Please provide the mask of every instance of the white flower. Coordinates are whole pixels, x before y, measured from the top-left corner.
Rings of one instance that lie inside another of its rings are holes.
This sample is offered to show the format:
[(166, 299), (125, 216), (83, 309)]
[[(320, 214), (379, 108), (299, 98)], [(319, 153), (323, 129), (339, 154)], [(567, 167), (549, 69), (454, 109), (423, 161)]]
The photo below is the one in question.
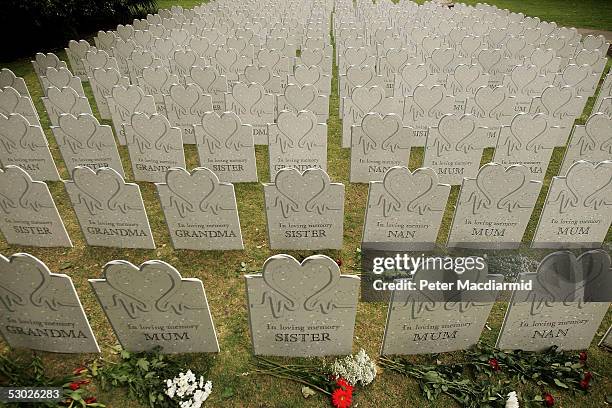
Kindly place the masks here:
[(505, 405), (505, 408), (519, 408), (519, 404), (516, 392), (514, 391), (513, 391), (508, 394), (508, 398)]
[(185, 373), (180, 372), (176, 378), (166, 380), (166, 394), (174, 401), (178, 403), (179, 408), (200, 408), (205, 400), (208, 398), (212, 391), (212, 382), (208, 381), (204, 382), (204, 377), (200, 375), (199, 382), (195, 375), (190, 369)]
[(340, 359), (336, 359), (331, 366), (331, 370), (334, 375), (344, 378), (353, 386), (359, 383), (360, 385), (365, 386), (371, 383), (376, 376), (376, 366), (364, 350), (362, 349), (355, 355), (350, 355)]

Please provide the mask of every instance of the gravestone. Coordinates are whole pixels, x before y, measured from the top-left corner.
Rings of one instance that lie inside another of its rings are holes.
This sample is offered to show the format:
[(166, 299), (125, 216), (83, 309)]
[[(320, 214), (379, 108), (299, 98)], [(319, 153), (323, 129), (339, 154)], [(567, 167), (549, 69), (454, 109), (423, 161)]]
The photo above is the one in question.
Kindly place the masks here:
[(326, 95), (320, 95), (317, 89), (314, 85), (304, 85), (302, 86), (291, 83), (285, 87), (283, 94), (277, 96), (278, 113), (285, 110), (297, 113), (304, 110), (313, 112), (316, 116), (318, 122), (322, 123), (326, 122), (329, 116), (329, 101)]
[(11, 87), (17, 91), (21, 96), (29, 98), (30, 100), (32, 99), (24, 79), (21, 77), (17, 77), (10, 69), (6, 68), (2, 68), (0, 71), (0, 89), (7, 87)]
[(120, 156), (114, 139), (111, 127), (107, 125), (101, 125), (93, 115), (86, 113), (75, 116), (69, 113), (59, 115), (58, 126), (51, 127), (64, 162), (69, 173), (77, 166), (86, 166), (96, 170), (103, 167), (109, 167), (118, 172), (121, 176), (125, 177)]
[(178, 84), (174, 84), (170, 86), (168, 95), (164, 95), (164, 101), (166, 108), (168, 119), (172, 125), (181, 129), (183, 136), (183, 143), (188, 144), (195, 144), (195, 136), (194, 125), (201, 122), (202, 116), (207, 112), (213, 111), (212, 100), (210, 95), (205, 94), (198, 84), (190, 83), (186, 85)]
[(156, 109), (157, 112), (167, 116), (167, 112), (164, 100), (163, 95), (168, 94), (171, 85), (180, 83), (176, 74), (171, 74), (167, 67), (145, 67), (142, 71), (142, 76), (138, 78), (138, 84), (143, 90), (146, 95), (152, 95), (155, 101)]
[[(427, 354), (465, 350), (477, 344), (498, 292), (493, 290), (484, 293), (465, 289), (460, 291), (456, 287), (461, 283), (475, 284), (489, 282), (501, 283), (504, 276), (488, 274), (486, 263), (482, 269), (476, 269), (459, 274), (452, 270), (434, 269), (419, 269), (410, 280), (417, 286), (415, 290), (396, 290), (392, 292), (381, 353), (385, 355), (408, 354)], [(419, 289), (423, 281), (455, 284), (454, 290), (442, 291)]]
[(25, 253), (17, 253), (8, 258), (0, 255), (0, 306), (2, 321), (0, 332), (5, 341), (12, 347), (62, 353), (100, 353), (99, 348), (73, 284), (68, 275), (51, 273), (45, 264), (33, 256)]
[(132, 115), (129, 125), (125, 126), (126, 140), (135, 181), (163, 182), (169, 169), (175, 167), (185, 167), (185, 159), (181, 131), (178, 127), (171, 127), (170, 123), (165, 116), (158, 114), (149, 115), (138, 112)]
[(39, 52), (35, 56), (35, 58), (32, 62), (33, 67), (36, 74), (41, 84), (41, 87), (43, 87), (42, 79), (41, 78), (46, 75), (46, 71), (48, 67), (53, 67), (57, 69), (61, 67), (67, 67), (66, 63), (58, 58), (54, 53), (50, 53), (44, 54)]
[(91, 46), (86, 40), (79, 40), (78, 42), (75, 40), (69, 40), (68, 46), (65, 50), (67, 56), (70, 64), (71, 71), (83, 81), (87, 81), (88, 79), (83, 60), (85, 59), (86, 53), (90, 50)]
[(239, 73), (239, 81), (245, 83), (258, 83), (262, 85), (266, 93), (277, 95), (282, 93), (281, 78), (279, 75), (275, 75), (269, 67), (261, 65), (247, 65), (243, 73)]
[(9, 86), (0, 89), (0, 113), (8, 117), (11, 113), (20, 113), (29, 123), (31, 125), (41, 126), (38, 114), (30, 98), (22, 95), (15, 89)]
[(128, 183), (114, 170), (109, 168), (102, 168), (95, 171), (89, 168), (79, 166), (72, 170), (72, 180), (65, 180), (64, 184), (73, 206), (83, 234), (88, 245), (124, 248), (135, 248), (154, 249), (155, 247), (143, 201), (138, 184)]
[(18, 166), (27, 171), (34, 180), (51, 181), (61, 180), (50, 151), (47, 140), (41, 127), (36, 125), (31, 125), (25, 117), (18, 113), (13, 113), (6, 116), (0, 112), (0, 162), (3, 166), (12, 165)]
[(612, 200), (610, 196), (612, 189), (612, 161), (605, 161), (595, 164), (583, 161), (578, 161), (571, 166), (565, 176), (553, 177), (533, 239), (532, 248), (568, 248), (579, 247), (594, 248), (599, 247), (604, 240), (612, 220)]
[(79, 96), (75, 90), (69, 87), (65, 87), (60, 89), (55, 87), (48, 88), (47, 96), (42, 98), (43, 103), (47, 112), (52, 126), (59, 126), (59, 117), (63, 114), (68, 113), (77, 116), (83, 113), (93, 115), (88, 99), (85, 97)]
[(572, 164), (580, 160), (585, 160), (594, 163), (607, 160), (612, 159), (612, 118), (602, 113), (594, 113), (587, 121), (585, 125), (575, 125), (570, 141), (566, 150), (562, 165), (559, 174), (562, 175), (566, 174)]
[(48, 67), (45, 76), (40, 78), (43, 84), (43, 91), (46, 95), (48, 88), (53, 86), (60, 89), (64, 87), (69, 87), (75, 90), (79, 96), (85, 96), (81, 80), (78, 76), (73, 75), (67, 67), (61, 67), (57, 69), (53, 67)]
[(467, 99), (465, 112), (475, 116), (477, 126), (481, 128), (486, 128), (483, 138), (484, 146), (489, 147), (496, 147), (501, 127), (509, 124), (515, 113), (512, 108), (512, 100), (505, 86), (496, 86), (492, 88), (488, 86), (484, 86), (476, 90), (475, 94)]
[(317, 123), (317, 118), (313, 112), (307, 111), (302, 111), (297, 114), (291, 111), (284, 111), (279, 113), (277, 123), (269, 124), (268, 133), (269, 165), (270, 177), (273, 181), (278, 171), (284, 168), (294, 168), (302, 172), (310, 168), (317, 168), (327, 171), (327, 125), (323, 123)]
[(350, 179), (352, 183), (363, 183), (382, 180), (387, 170), (394, 166), (403, 166), (408, 164), (410, 153), (413, 128), (403, 126), (401, 117), (395, 114), (381, 115), (377, 113), (367, 113), (359, 125), (352, 125), (351, 146), (351, 156)]
[(115, 67), (111, 67), (107, 68), (95, 68), (89, 81), (91, 86), (95, 101), (102, 119), (112, 119), (112, 113), (110, 109), (108, 99), (112, 97), (112, 91), (115, 86), (119, 86), (127, 88), (130, 86), (130, 82), (129, 78), (124, 76)]
[(527, 166), (531, 173), (530, 180), (543, 181), (554, 149), (557, 143), (560, 127), (549, 125), (549, 117), (542, 113), (534, 114), (519, 113), (512, 120), (509, 126), (502, 126), (493, 158), (494, 162), (507, 166), (518, 164)]
[(550, 86), (546, 88), (539, 97), (534, 98), (531, 109), (532, 113), (544, 113), (548, 115), (549, 119), (549, 125), (560, 127), (557, 142), (557, 146), (566, 146), (574, 122), (582, 113), (586, 103), (587, 98), (572, 95), (572, 91), (569, 86), (559, 87)]
[(275, 109), (274, 95), (266, 93), (262, 85), (256, 83), (246, 84), (238, 82), (234, 84), (230, 93), (226, 94), (226, 109), (236, 113), (245, 124), (250, 124), (252, 127), (255, 144), (267, 144), (268, 140), (268, 123), (274, 123)]
[(280, 170), (276, 175), (274, 183), (264, 183), (264, 189), (268, 230), (270, 249), (338, 249), (342, 247), (344, 206), (344, 185), (337, 183), (331, 183), (329, 177), (326, 172), (320, 169), (309, 169), (302, 173), (295, 169), (289, 168)]
[(215, 330), (202, 281), (195, 278), (183, 278), (175, 268), (163, 261), (151, 260), (137, 266), (127, 261), (115, 260), (104, 265), (103, 279), (89, 279), (90, 283), (123, 348), (132, 352), (148, 351), (160, 346), (163, 353), (185, 353), (220, 352)]
[(526, 351), (543, 351), (555, 345), (561, 350), (582, 350), (588, 348), (597, 330), (609, 307), (609, 294), (612, 290), (612, 274), (610, 268), (610, 256), (605, 250), (594, 250), (581, 254), (578, 258), (570, 251), (560, 251), (549, 254), (541, 262), (536, 273), (518, 274), (517, 281), (532, 282), (532, 290), (514, 290), (496, 345), (500, 349), (518, 349)]
[(108, 99), (109, 106), (116, 135), (120, 145), (127, 145), (126, 134), (126, 125), (130, 123), (133, 114), (137, 112), (144, 113), (148, 115), (152, 115), (156, 113), (155, 103), (154, 98), (150, 95), (145, 95), (143, 91), (139, 86), (134, 85), (130, 85), (126, 87), (120, 86), (114, 86)]
[(450, 186), (446, 184), (439, 184), (437, 175), (432, 168), (420, 168), (412, 172), (406, 167), (402, 166), (396, 166), (391, 168), (386, 172), (382, 181), (370, 181), (362, 241), (362, 248), (369, 249), (405, 251), (432, 250), (435, 244), (450, 191)]
[(461, 184), (464, 177), (476, 177), (485, 145), (483, 135), (485, 128), (478, 128), (474, 115), (466, 114), (460, 116), (456, 114), (448, 114), (441, 118), (437, 127), (430, 128), (428, 132), (423, 162), (424, 166), (433, 168), (438, 175), (440, 182), (455, 185)]
[(9, 165), (0, 171), (0, 228), (8, 244), (15, 245), (45, 247), (73, 247), (47, 186), (43, 181), (35, 181), (22, 169), (16, 166)]
[(258, 180), (252, 127), (242, 123), (239, 117), (233, 112), (225, 112), (219, 115), (215, 112), (208, 112), (203, 115), (201, 124), (194, 125), (196, 142), (200, 164), (214, 171), (214, 172), (222, 182), (254, 182)]
[(527, 167), (520, 165), (505, 167), (496, 163), (489, 163), (482, 166), (475, 178), (464, 178), (455, 211), (447, 246), (452, 247), (495, 249), (515, 249), (519, 247), (542, 186), (541, 182), (530, 180), (531, 173)]
[(245, 275), (251, 336), (255, 355), (268, 355), (298, 357), (307, 357), (331, 355), (351, 354), (359, 286), (359, 277), (352, 275), (341, 275), (338, 265), (330, 258), (324, 255), (314, 255), (307, 258), (301, 263), (291, 256), (282, 254), (272, 256), (264, 263), (262, 273)]
[(229, 250), (244, 249), (243, 244), (233, 184), (220, 182), (217, 176), (209, 169), (201, 167), (194, 169), (191, 173), (181, 168), (171, 168), (166, 174), (165, 183), (156, 183), (159, 196), (174, 248), (179, 249), (206, 250)]
[(402, 117), (405, 125), (411, 126), (414, 130), (412, 142), (413, 146), (425, 146), (428, 138), (429, 129), (438, 125), (442, 117), (447, 114), (454, 112), (454, 97), (448, 94), (442, 85), (424, 86), (426, 85), (417, 85), (414, 90), (412, 95), (405, 98)]
[(213, 106), (213, 110), (219, 114), (225, 112), (225, 95), (228, 91), (228, 84), (225, 76), (218, 73), (218, 71), (212, 66), (205, 66), (203, 67), (195, 66), (191, 68), (189, 76), (186, 79), (186, 83), (194, 83), (201, 87), (202, 91), (211, 96)]
[(321, 67), (317, 66), (296, 65), (294, 72), (288, 77), (288, 83), (296, 84), (300, 86), (309, 85), (314, 85), (321, 95), (330, 96), (331, 92), (331, 76), (323, 74)]

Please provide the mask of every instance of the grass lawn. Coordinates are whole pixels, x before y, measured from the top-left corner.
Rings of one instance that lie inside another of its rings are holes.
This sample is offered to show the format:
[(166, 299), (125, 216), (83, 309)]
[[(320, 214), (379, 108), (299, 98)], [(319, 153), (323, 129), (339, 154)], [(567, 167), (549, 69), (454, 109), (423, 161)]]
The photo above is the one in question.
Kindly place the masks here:
[[(245, 291), (241, 262), (246, 263), (249, 272), (258, 271), (265, 259), (275, 253), (268, 249), (263, 200), (263, 189), (260, 183), (236, 184), (236, 193), (246, 250), (242, 251), (208, 252), (173, 250), (154, 186), (139, 182), (157, 246), (157, 250), (137, 250), (89, 247), (85, 245), (73, 209), (61, 182), (51, 182), (50, 189), (74, 244), (73, 249), (52, 249), (17, 247), (0, 242), (0, 253), (8, 255), (18, 252), (29, 252), (44, 261), (52, 271), (65, 273), (72, 277), (105, 357), (109, 357), (110, 346), (116, 344), (116, 339), (87, 281), (101, 276), (101, 268), (107, 261), (124, 259), (136, 264), (152, 259), (164, 260), (178, 269), (184, 277), (196, 277), (203, 281), (218, 334), (221, 351), (217, 356), (188, 355), (192, 371), (212, 365), (209, 377), (213, 382), (213, 391), (207, 406), (224, 407), (316, 407), (330, 405), (323, 397), (302, 398), (299, 385), (275, 379), (243, 374), (251, 372), (253, 360), (247, 318)], [(344, 259), (343, 273), (353, 273), (358, 267), (356, 251), (360, 243), (367, 193), (367, 184), (349, 184), (349, 151), (341, 148), (341, 122), (338, 116), (338, 95), (331, 96), (328, 142), (328, 168), (332, 180), (346, 184), (345, 229), (343, 250), (319, 251), (332, 257)], [(489, 3), (570, 26), (612, 30), (612, 0), (490, 0)], [(444, 399), (429, 404), (422, 396), (415, 381), (386, 371), (370, 386), (356, 397), (355, 407), (454, 407), (456, 403)], [(551, 390), (558, 398), (558, 406), (567, 406), (599, 408), (605, 405), (605, 394), (611, 392), (611, 355), (597, 347), (596, 343), (612, 321), (612, 313), (609, 312), (589, 350), (591, 369), (603, 375), (587, 398)], [(377, 356), (381, 344), (387, 309), (387, 305), (360, 303), (358, 310), (353, 351), (363, 348), (372, 356)], [(68, 176), (49, 126), (49, 121), (41, 101), (42, 91), (28, 58), (4, 65), (26, 80), (62, 176)], [(65, 355), (43, 354), (55, 375), (66, 372), (84, 362), (90, 362), (96, 355)], [(494, 307), (489, 320), (490, 331), (484, 330), (483, 339), (494, 343), (507, 305), (498, 302)], [(99, 401), (116, 408), (141, 406), (114, 389), (111, 393), (97, 393)], [(563, 147), (555, 150), (539, 202), (541, 206), (552, 175), (558, 171), (563, 154)], [(458, 191), (454, 186), (438, 240), (445, 243)], [(267, 148), (257, 146), (257, 164), (261, 182), (268, 182)], [(185, 146), (188, 169), (198, 166), (195, 146)], [(159, 7), (168, 7), (176, 3), (190, 8), (200, 2), (194, 0), (162, 0)], [(128, 180), (133, 180), (126, 147), (119, 147)], [(422, 163), (422, 151), (416, 149), (411, 156), (410, 166), (413, 170)], [(440, 358), (453, 360), (455, 355), (414, 357), (417, 362)], [(85, 89), (96, 115), (97, 111), (89, 85), (85, 83)], [(316, 253), (312, 251), (288, 251), (300, 258)], [(535, 227), (535, 216), (524, 239), (528, 242)], [(592, 105), (592, 99), (580, 121), (585, 121)], [(3, 352), (21, 354), (25, 351), (10, 351), (2, 344)], [(520, 390), (541, 392), (534, 388), (516, 387)], [(337, 73), (335, 69), (332, 89), (336, 89)], [(491, 157), (492, 151), (486, 151), (484, 161)], [(59, 58), (67, 59), (62, 50)], [(609, 231), (607, 241), (612, 237)]]

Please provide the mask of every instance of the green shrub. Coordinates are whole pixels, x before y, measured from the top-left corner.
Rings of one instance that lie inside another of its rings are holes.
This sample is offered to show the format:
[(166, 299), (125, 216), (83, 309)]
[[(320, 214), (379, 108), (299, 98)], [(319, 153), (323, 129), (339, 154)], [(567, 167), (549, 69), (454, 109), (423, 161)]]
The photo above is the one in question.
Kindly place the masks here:
[(3, 44), (0, 50), (0, 60), (7, 61), (22, 56), (29, 56), (40, 51), (48, 51), (65, 47), (70, 39), (78, 40), (92, 36), (99, 30), (114, 29), (117, 24), (131, 23), (134, 18), (142, 17), (156, 9), (156, 0), (4, 0), (2, 13), (0, 13), (0, 32)]

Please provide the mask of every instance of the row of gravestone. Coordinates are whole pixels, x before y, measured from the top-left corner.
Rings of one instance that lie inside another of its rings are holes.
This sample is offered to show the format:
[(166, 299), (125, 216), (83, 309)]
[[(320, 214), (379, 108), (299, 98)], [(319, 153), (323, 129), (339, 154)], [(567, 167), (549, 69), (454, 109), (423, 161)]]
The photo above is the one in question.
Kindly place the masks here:
[[(342, 275), (336, 262), (324, 255), (309, 256), (301, 263), (291, 256), (282, 254), (269, 257), (259, 274), (246, 275), (248, 317), (254, 354), (303, 357), (351, 354), (360, 279), (354, 275)], [(102, 278), (88, 280), (121, 345), (128, 351), (142, 351), (160, 347), (164, 353), (219, 352), (219, 344), (201, 279), (183, 278), (177, 270), (165, 262), (154, 260), (136, 266), (127, 261), (115, 260), (104, 265)], [(562, 349), (588, 349), (609, 307), (609, 300), (603, 294), (612, 290), (612, 272), (609, 253), (596, 249), (577, 256), (567, 251), (555, 252), (544, 258), (535, 273), (520, 273), (516, 282), (529, 282), (529, 286), (513, 291), (497, 343), (499, 348), (543, 351), (554, 345)], [(0, 255), (0, 308), (2, 312), (0, 332), (9, 346), (64, 353), (95, 353), (100, 351), (72, 281), (68, 275), (51, 273), (45, 264), (32, 255), (20, 253), (7, 258)], [(426, 282), (451, 282), (444, 269), (418, 270), (411, 280), (416, 288), (411, 290), (395, 289), (390, 301), (381, 354), (426, 354), (466, 349), (477, 343), (498, 293), (496, 287), (474, 301), (470, 290), (441, 292), (432, 289)], [(503, 276), (489, 274), (485, 264), (481, 269), (455, 280), (458, 285), (502, 284)]]
[[(464, 177), (447, 243), (453, 247), (509, 249), (518, 247), (522, 241), (542, 187), (542, 182), (531, 178), (526, 166), (489, 163), (483, 166), (474, 177)], [(386, 171), (382, 180), (370, 182), (362, 242), (364, 249), (432, 250), (437, 239), (451, 187), (443, 183), (432, 168), (424, 167), (411, 172), (406, 166), (392, 166)], [(270, 249), (338, 249), (342, 247), (344, 228), (344, 184), (332, 183), (325, 170), (283, 168), (277, 172), (273, 183), (264, 184), (267, 227)], [(155, 183), (173, 246), (178, 249), (209, 250), (244, 249), (233, 184), (221, 182), (209, 168), (198, 168), (191, 172), (174, 166), (166, 172), (163, 182)], [(541, 248), (600, 247), (612, 222), (612, 161), (594, 163), (579, 161), (571, 166), (565, 176), (553, 178), (533, 237), (532, 246)], [(94, 171), (88, 167), (77, 166), (72, 172), (72, 180), (63, 181), (87, 245), (127, 248), (156, 248), (139, 186), (125, 181), (114, 169), (104, 167)], [(45, 182), (35, 181), (18, 166), (7, 166), (0, 173), (0, 228), (8, 244), (46, 247), (73, 246)]]

